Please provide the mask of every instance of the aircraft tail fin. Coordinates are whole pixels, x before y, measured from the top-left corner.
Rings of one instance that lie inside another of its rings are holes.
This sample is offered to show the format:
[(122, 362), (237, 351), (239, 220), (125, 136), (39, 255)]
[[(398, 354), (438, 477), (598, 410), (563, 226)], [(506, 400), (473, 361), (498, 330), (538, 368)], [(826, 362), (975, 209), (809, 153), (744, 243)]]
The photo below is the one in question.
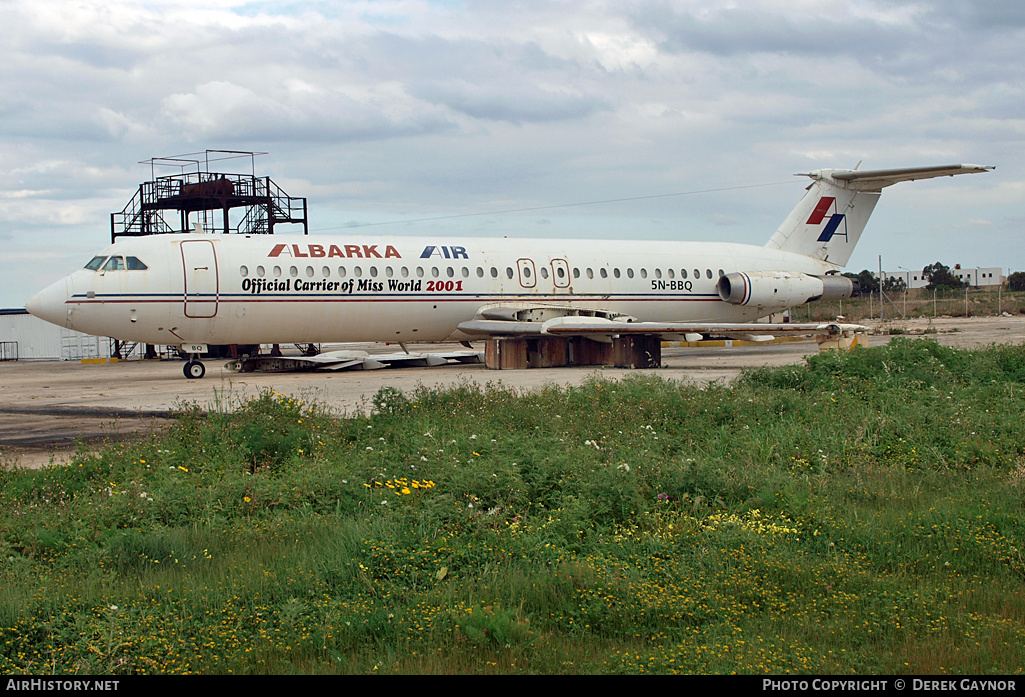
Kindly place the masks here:
[(800, 176), (808, 176), (813, 180), (805, 195), (769, 240), (767, 247), (794, 252), (842, 266), (846, 265), (879, 198), (882, 188), (904, 181), (987, 171), (993, 166), (962, 164), (899, 169), (879, 170), (820, 169)]

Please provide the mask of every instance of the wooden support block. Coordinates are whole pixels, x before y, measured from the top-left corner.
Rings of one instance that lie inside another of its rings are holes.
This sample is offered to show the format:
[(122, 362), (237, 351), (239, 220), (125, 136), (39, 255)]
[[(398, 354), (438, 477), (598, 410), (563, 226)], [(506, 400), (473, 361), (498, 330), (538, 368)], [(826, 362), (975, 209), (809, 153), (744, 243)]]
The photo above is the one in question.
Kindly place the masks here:
[(565, 366), (569, 364), (568, 340), (549, 336), (536, 339), (527, 339), (527, 367), (534, 368), (554, 367)]
[(555, 367), (571, 365), (590, 366), (609, 366), (629, 368), (656, 368), (661, 366), (661, 342), (658, 336), (635, 336), (618, 338), (611, 343), (594, 341), (581, 337), (564, 338), (544, 336), (524, 339), (517, 338), (487, 339), (485, 346), (485, 363), (487, 368), (495, 370)]
[(485, 363), (487, 368), (492, 370), (521, 369), (528, 367), (528, 356), (526, 340), (522, 339), (489, 339), (486, 344), (485, 353)]
[(612, 344), (597, 342), (581, 337), (575, 337), (569, 340), (571, 344), (570, 365), (612, 365)]
[(644, 369), (661, 367), (661, 342), (658, 336), (641, 336), (621, 337), (613, 341), (612, 348), (612, 366), (624, 368), (637, 368)]

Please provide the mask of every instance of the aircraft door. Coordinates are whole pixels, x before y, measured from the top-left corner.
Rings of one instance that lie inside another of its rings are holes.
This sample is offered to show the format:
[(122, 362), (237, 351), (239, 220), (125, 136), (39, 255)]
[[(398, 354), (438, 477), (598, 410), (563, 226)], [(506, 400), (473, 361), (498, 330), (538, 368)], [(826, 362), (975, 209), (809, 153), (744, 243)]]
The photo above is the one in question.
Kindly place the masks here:
[(180, 246), (184, 265), (184, 313), (187, 318), (212, 318), (217, 314), (219, 295), (219, 280), (214, 243), (206, 240), (182, 241)]
[(520, 285), (525, 288), (534, 288), (536, 284), (536, 275), (533, 261), (529, 259), (518, 259), (517, 262)]
[(554, 283), (557, 288), (569, 288), (571, 281), (570, 271), (568, 263), (565, 259), (552, 259), (551, 262)]

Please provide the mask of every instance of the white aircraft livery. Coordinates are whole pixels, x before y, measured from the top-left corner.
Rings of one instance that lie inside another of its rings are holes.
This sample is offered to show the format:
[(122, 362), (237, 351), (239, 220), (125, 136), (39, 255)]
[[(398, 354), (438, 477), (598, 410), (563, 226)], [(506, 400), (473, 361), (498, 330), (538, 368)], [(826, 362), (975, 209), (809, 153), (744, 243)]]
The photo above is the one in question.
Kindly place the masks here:
[(177, 347), (192, 357), (184, 371), (187, 377), (201, 377), (206, 370), (195, 357), (212, 344), (453, 341), (524, 336), (581, 336), (599, 341), (630, 334), (693, 339), (709, 334), (742, 337), (840, 331), (844, 325), (768, 324), (754, 320), (814, 300), (850, 297), (854, 284), (837, 271), (846, 264), (884, 187), (903, 181), (988, 171), (993, 167), (967, 164), (884, 170), (821, 169), (806, 174), (812, 181), (805, 195), (764, 246), (716, 242), (691, 242), (350, 236), (222, 235), (199, 232), (119, 238), (77, 271), (42, 290), (25, 304), (29, 313), (55, 324), (89, 334)]

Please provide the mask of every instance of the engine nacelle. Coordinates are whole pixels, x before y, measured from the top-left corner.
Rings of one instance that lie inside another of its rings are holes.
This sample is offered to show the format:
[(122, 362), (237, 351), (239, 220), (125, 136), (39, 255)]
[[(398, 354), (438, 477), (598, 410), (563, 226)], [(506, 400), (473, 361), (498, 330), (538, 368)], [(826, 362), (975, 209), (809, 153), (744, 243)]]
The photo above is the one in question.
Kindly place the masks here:
[(834, 300), (850, 297), (854, 289), (850, 279), (840, 276), (819, 277), (801, 273), (779, 271), (769, 272), (731, 273), (720, 277), (717, 287), (721, 300), (732, 304), (763, 307), (769, 309), (784, 309), (815, 300)]
[(812, 301), (819, 300), (826, 300), (826, 301), (847, 299), (851, 297), (857, 289), (854, 281), (848, 277), (837, 275), (829, 275), (821, 278), (824, 287), (822, 296), (815, 298), (811, 298)]

